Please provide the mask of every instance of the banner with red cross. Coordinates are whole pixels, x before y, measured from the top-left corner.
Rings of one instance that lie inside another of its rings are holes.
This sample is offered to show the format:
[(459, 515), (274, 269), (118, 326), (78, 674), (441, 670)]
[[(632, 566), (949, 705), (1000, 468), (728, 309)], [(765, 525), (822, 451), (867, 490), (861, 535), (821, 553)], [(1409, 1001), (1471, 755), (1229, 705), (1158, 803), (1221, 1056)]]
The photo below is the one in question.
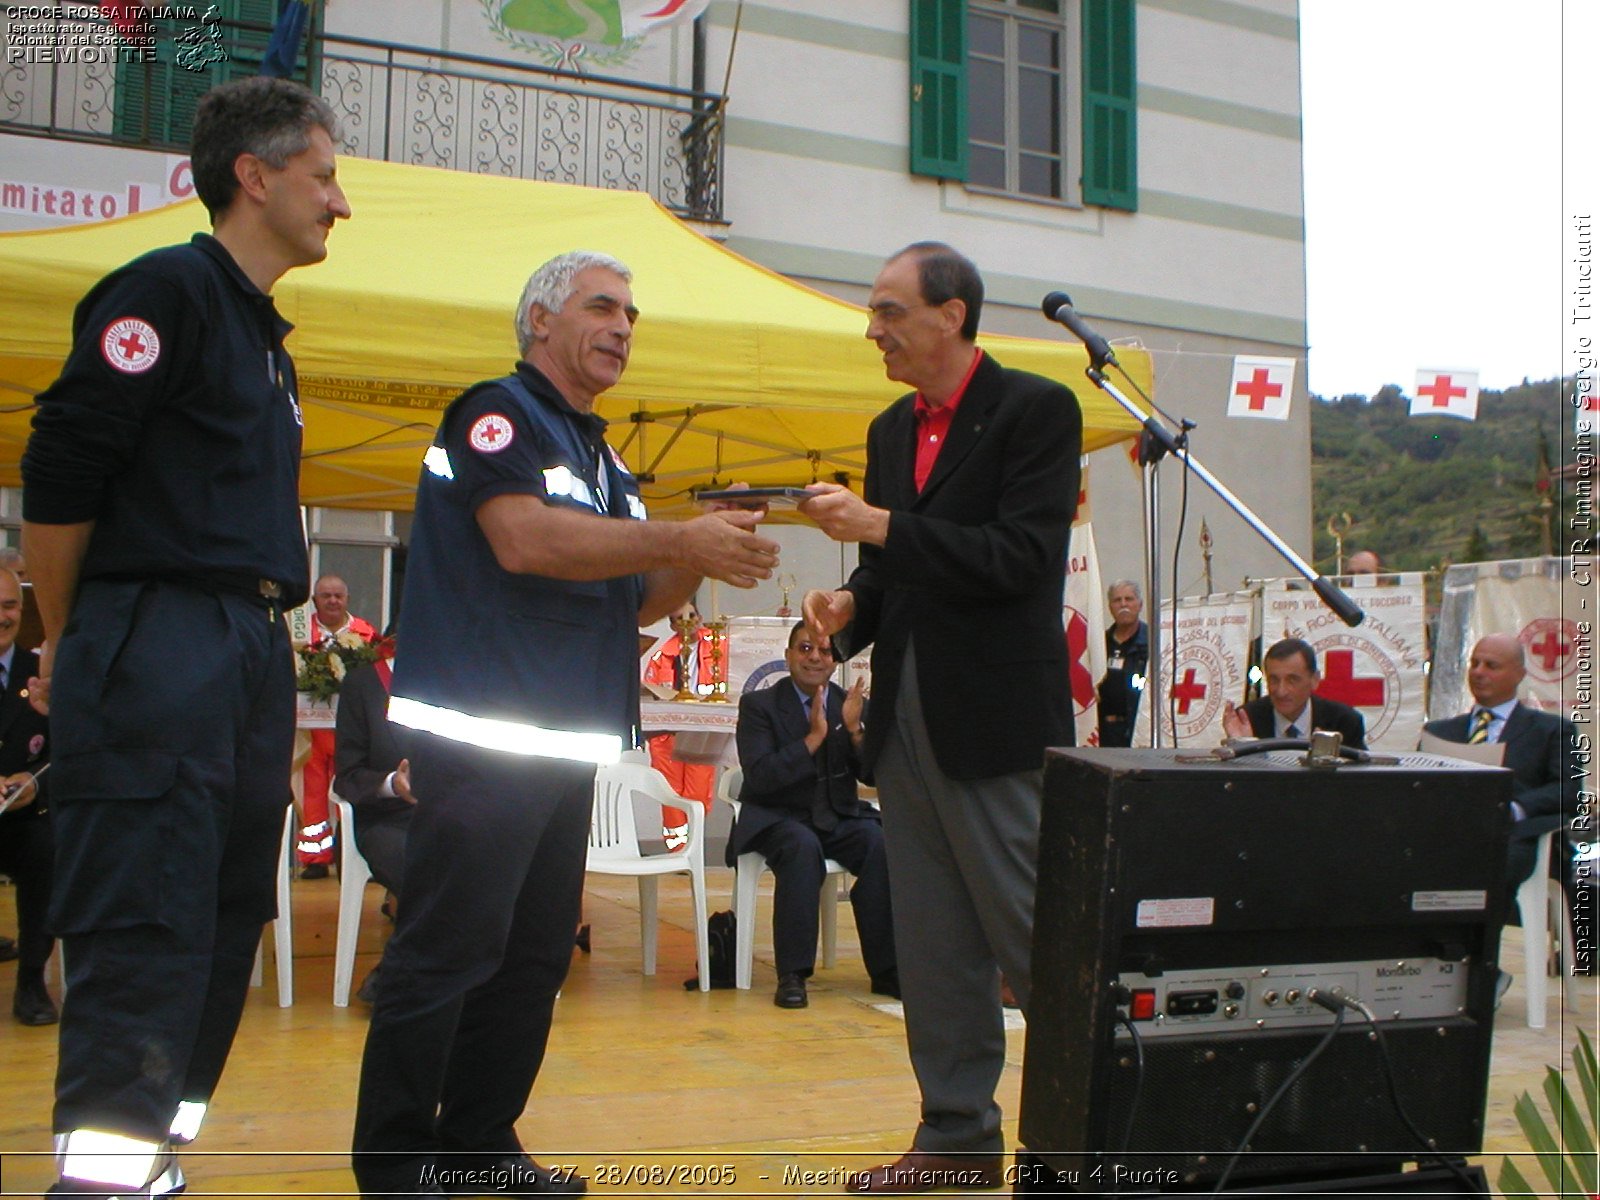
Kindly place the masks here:
[(1288, 420), (1295, 367), (1293, 358), (1235, 356), (1226, 415), (1233, 417)]
[(1367, 615), (1359, 627), (1347, 627), (1300, 579), (1269, 582), (1262, 594), (1261, 634), (1263, 652), (1282, 637), (1298, 637), (1308, 642), (1316, 653), (1321, 677), (1316, 694), (1356, 707), (1365, 719), (1367, 748), (1397, 753), (1415, 750), (1425, 719), (1426, 609), (1423, 574), (1415, 573), (1354, 577), (1347, 592)]
[[(1507, 633), (1517, 637), (1523, 648), (1525, 673), (1518, 695), (1522, 703), (1571, 716), (1579, 690), (1592, 689), (1595, 597), (1595, 563), (1591, 558), (1560, 558), (1479, 565), (1476, 592), (1459, 649), (1467, 656), (1478, 639), (1489, 633)], [(1471, 696), (1462, 696), (1450, 712), (1466, 711)]]
[(1426, 416), (1446, 416), (1475, 421), (1478, 403), (1478, 372), (1474, 370), (1449, 370), (1424, 368), (1417, 371), (1414, 394), (1410, 402), (1409, 415), (1413, 417)]
[(1163, 646), (1161, 695), (1147, 691), (1137, 713), (1133, 738), (1134, 747), (1150, 747), (1152, 713), (1159, 710), (1165, 747), (1212, 748), (1223, 741), (1222, 718), (1226, 701), (1243, 702), (1256, 600), (1252, 591), (1183, 599), (1179, 601), (1174, 655), (1171, 602), (1162, 605), (1160, 638)]
[[(1063, 612), (1074, 707), (1077, 746), (1099, 745), (1097, 687), (1105, 671), (1105, 629), (1109, 623), (1092, 526), (1087, 520), (1075, 523), (1072, 531)], [(1080, 500), (1080, 513), (1086, 511), (1086, 505)]]

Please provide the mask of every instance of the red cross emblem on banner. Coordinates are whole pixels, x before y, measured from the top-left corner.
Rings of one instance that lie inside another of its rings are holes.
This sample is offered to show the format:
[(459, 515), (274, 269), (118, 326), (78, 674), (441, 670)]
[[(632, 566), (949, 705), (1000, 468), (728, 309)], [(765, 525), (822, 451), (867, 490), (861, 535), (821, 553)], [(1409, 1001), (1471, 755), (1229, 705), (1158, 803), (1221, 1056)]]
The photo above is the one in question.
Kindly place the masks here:
[(1558, 663), (1571, 652), (1571, 643), (1565, 639), (1554, 629), (1546, 629), (1539, 638), (1529, 646), (1529, 651), (1538, 659), (1545, 672), (1552, 671)]
[(1083, 712), (1096, 698), (1095, 684), (1087, 665), (1089, 627), (1084, 617), (1074, 609), (1068, 609), (1066, 636), (1069, 661), (1069, 677), (1076, 711)]
[(1235, 386), (1235, 394), (1247, 397), (1249, 408), (1254, 411), (1264, 410), (1267, 399), (1280, 397), (1283, 393), (1282, 385), (1270, 381), (1270, 373), (1264, 368), (1254, 368), (1250, 381), (1239, 381)]
[(1204, 699), (1208, 689), (1205, 683), (1197, 681), (1195, 668), (1187, 667), (1181, 679), (1173, 684), (1170, 689), (1171, 697), (1178, 702), (1178, 715), (1187, 715), (1193, 702)]
[(1382, 676), (1355, 676), (1354, 651), (1347, 649), (1332, 649), (1324, 653), (1324, 669), (1321, 681), (1316, 690), (1318, 695), (1357, 707), (1382, 707), (1385, 702), (1385, 682)]
[(1416, 390), (1419, 396), (1430, 396), (1432, 406), (1436, 408), (1448, 408), (1453, 398), (1465, 398), (1468, 393), (1467, 388), (1453, 385), (1453, 376), (1443, 374), (1435, 375), (1433, 383), (1418, 386)]

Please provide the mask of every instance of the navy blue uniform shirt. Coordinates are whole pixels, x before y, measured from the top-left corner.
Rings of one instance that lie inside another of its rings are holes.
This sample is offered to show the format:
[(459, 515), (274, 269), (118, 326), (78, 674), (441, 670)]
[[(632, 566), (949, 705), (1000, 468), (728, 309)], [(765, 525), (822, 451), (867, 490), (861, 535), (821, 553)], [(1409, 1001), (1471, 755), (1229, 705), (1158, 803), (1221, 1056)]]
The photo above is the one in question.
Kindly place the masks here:
[(216, 239), (198, 233), (189, 244), (160, 249), (140, 257), (97, 283), (75, 310), (73, 347), (59, 379), (40, 396), (23, 465), (25, 520), (49, 525), (95, 521), (81, 578), (267, 578), (281, 583), (289, 607), (309, 595), (308, 562), (297, 496), (302, 432), (296, 375), (282, 342), (291, 328)]
[[(517, 365), (519, 388), (505, 379), (477, 385), (457, 399), (445, 414), (420, 476), (398, 640), (407, 648), (396, 660), (390, 719), (477, 744), (525, 752), (537, 744), (549, 755), (591, 761), (614, 761), (617, 749), (633, 744), (638, 718), (637, 622), (644, 589), (644, 576), (631, 574), (605, 580), (573, 581), (503, 570), (475, 518), (480, 506), (499, 495), (521, 494), (607, 518), (645, 519), (637, 482), (603, 440), (604, 420), (575, 410), (539, 372), (525, 362)], [(472, 718), (506, 723), (492, 730)], [(601, 735), (598, 740), (564, 738), (572, 734)]]

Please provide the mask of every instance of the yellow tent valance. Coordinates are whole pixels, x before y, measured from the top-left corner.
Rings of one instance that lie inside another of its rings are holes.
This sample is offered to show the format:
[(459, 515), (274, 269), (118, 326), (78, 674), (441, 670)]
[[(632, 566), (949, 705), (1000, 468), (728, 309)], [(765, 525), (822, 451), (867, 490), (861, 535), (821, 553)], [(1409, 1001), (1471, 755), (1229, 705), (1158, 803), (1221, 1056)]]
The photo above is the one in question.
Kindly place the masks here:
[[(576, 247), (603, 250), (630, 265), (641, 316), (626, 378), (601, 400), (600, 412), (613, 423), (610, 439), (641, 477), (652, 512), (671, 511), (695, 489), (742, 479), (758, 486), (862, 475), (866, 423), (904, 389), (884, 378), (878, 351), (864, 339), (865, 310), (789, 281), (709, 241), (641, 193), (602, 190), (346, 158), (339, 167), (355, 216), (333, 230), (328, 261), (287, 274), (274, 290), (281, 313), (297, 327), (289, 343), (299, 372), (306, 423), (301, 495), (308, 505), (410, 509), (420, 461), (443, 407), (468, 384), (508, 372), (517, 355), (511, 315), (529, 272), (553, 255)], [(72, 308), (100, 276), (148, 249), (186, 240), (208, 223), (197, 201), (96, 225), (0, 236), (0, 483), (15, 485), (34, 396), (54, 379), (69, 348)], [(1059, 379), (1073, 388), (1084, 408), (1086, 450), (1132, 437), (1137, 425), (1084, 379), (1085, 352), (1064, 342), (985, 336), (981, 340), (1004, 364)], [(1119, 355), (1142, 388), (1152, 389), (1149, 357), (1131, 349)]]

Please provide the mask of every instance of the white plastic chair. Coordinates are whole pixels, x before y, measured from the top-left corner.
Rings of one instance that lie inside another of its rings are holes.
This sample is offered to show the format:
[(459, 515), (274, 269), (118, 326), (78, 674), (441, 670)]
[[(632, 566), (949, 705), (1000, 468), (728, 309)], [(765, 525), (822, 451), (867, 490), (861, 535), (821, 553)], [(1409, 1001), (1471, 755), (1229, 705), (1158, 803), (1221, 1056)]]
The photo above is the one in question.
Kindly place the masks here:
[(353, 805), (334, 793), (329, 794), (339, 831), (340, 857), (339, 869), (340, 888), (333, 984), (333, 1002), (336, 1007), (349, 1007), (359, 929), (362, 913), (365, 887), (372, 877), (370, 867), (356, 845)]
[[(297, 829), (295, 806), (291, 805), (286, 810), (281, 841), (276, 884), (277, 916), (273, 923), (274, 955), (279, 1007), (290, 1007), (293, 1003), (292, 933), (292, 912), (290, 887), (295, 861), (293, 850)], [(251, 981), (251, 986), (261, 986), (263, 982), (263, 961), (262, 946), (258, 945)]]
[[(647, 764), (628, 760), (597, 768), (586, 868), (589, 872), (636, 877), (639, 887), (643, 975), (655, 975), (658, 934), (658, 880), (664, 874), (686, 874), (690, 877), (700, 991), (709, 991), (709, 952), (704, 855), (705, 811), (701, 803), (675, 795), (663, 776)], [(647, 856), (640, 851), (634, 807), (635, 796), (684, 812), (688, 822), (688, 840), (682, 851)]]
[[(748, 851), (737, 856), (735, 868), (734, 905), (736, 928), (735, 979), (737, 988), (748, 990), (752, 984), (757, 893), (761, 873), (768, 869), (763, 855), (755, 851)], [(833, 968), (837, 962), (838, 903), (848, 895), (843, 885), (846, 869), (835, 860), (826, 858), (822, 900), (819, 909), (824, 968)], [(729, 767), (718, 781), (717, 798), (732, 807), (736, 821), (741, 807), (738, 797), (742, 784), (742, 769)], [(831, 904), (827, 893), (831, 886), (834, 892)]]
[(1522, 922), (1528, 1027), (1536, 1030), (1545, 1028), (1550, 957), (1551, 922), (1553, 918), (1558, 938), (1562, 999), (1566, 1010), (1577, 1011), (1571, 976), (1574, 952), (1571, 916), (1562, 882), (1550, 875), (1551, 852), (1569, 853), (1564, 830), (1558, 829), (1540, 839), (1532, 874), (1519, 885), (1517, 900)]

